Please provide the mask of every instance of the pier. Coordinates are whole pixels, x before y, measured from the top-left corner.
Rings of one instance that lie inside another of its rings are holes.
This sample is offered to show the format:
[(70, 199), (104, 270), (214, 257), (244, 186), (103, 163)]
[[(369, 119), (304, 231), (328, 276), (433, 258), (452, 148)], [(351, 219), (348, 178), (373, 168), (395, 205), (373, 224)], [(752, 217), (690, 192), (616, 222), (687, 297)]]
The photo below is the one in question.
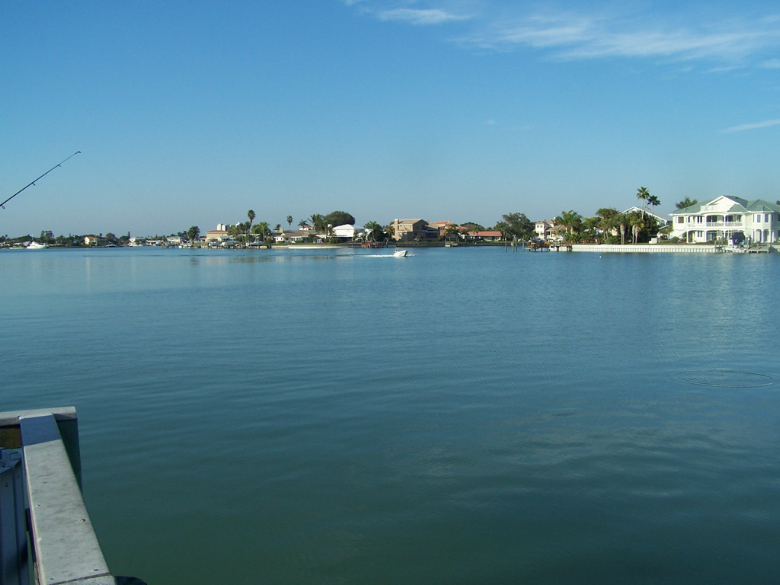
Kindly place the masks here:
[(146, 585), (143, 581), (133, 577), (114, 576), (110, 573), (88, 514), (81, 494), (81, 467), (76, 409), (71, 407), (0, 413), (0, 584), (5, 585), (65, 585)]

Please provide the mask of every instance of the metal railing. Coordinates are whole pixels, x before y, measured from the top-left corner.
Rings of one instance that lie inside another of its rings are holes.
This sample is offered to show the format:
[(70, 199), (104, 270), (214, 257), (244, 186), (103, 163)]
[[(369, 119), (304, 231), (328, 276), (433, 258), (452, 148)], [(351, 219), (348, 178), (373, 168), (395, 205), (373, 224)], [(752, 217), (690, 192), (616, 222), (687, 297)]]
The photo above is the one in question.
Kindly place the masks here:
[(111, 576), (81, 495), (81, 470), (76, 409), (72, 407), (45, 410), (23, 411), (0, 413), (0, 574), (0, 585), (30, 585), (32, 568), (40, 585), (145, 585), (138, 578)]

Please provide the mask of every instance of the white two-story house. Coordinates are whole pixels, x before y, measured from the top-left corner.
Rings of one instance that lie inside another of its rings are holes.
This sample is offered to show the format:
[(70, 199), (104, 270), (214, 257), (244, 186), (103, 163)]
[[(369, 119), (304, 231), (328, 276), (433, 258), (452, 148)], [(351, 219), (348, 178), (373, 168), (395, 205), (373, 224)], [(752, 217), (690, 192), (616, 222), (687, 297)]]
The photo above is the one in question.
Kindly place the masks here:
[(741, 232), (747, 240), (753, 243), (770, 243), (780, 241), (780, 205), (763, 200), (748, 200), (731, 196), (720, 196), (710, 201), (678, 210), (670, 214), (673, 219), (673, 231), (671, 235), (692, 243), (706, 242), (718, 239), (731, 239), (736, 233)]

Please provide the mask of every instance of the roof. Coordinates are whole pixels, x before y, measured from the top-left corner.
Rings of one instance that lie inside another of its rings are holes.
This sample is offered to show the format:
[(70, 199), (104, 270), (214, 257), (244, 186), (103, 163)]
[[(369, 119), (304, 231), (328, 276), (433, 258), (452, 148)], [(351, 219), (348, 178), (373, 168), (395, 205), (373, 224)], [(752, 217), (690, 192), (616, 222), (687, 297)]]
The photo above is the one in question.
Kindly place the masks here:
[(625, 214), (636, 212), (642, 212), (647, 215), (654, 217), (658, 220), (668, 223), (670, 221), (669, 217), (665, 217), (652, 212), (646, 209), (643, 209), (637, 206), (633, 206), (623, 212)]
[(497, 237), (501, 236), (501, 232), (494, 230), (485, 230), (481, 231), (471, 231), (467, 233), (472, 236), (491, 237)]
[(780, 205), (774, 204), (770, 202), (763, 200), (757, 200), (749, 201), (746, 207), (747, 211), (765, 211), (776, 212), (780, 211)]
[(674, 211), (671, 215), (695, 214), (702, 213), (705, 206), (713, 205), (720, 200), (731, 202), (733, 204), (723, 211), (735, 213), (762, 212), (780, 212), (780, 205), (775, 204), (765, 200), (760, 199), (748, 200), (738, 197), (732, 196), (720, 196), (705, 202)]

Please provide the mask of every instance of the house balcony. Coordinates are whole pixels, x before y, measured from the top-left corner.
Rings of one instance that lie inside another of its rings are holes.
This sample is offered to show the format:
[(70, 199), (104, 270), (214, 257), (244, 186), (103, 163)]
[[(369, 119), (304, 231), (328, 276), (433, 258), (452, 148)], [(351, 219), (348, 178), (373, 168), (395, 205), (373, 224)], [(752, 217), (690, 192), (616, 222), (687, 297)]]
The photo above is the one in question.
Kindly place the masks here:
[(706, 222), (702, 224), (697, 224), (695, 225), (702, 226), (706, 229), (715, 228), (739, 228), (744, 227), (743, 222), (725, 221), (715, 221), (711, 222)]

